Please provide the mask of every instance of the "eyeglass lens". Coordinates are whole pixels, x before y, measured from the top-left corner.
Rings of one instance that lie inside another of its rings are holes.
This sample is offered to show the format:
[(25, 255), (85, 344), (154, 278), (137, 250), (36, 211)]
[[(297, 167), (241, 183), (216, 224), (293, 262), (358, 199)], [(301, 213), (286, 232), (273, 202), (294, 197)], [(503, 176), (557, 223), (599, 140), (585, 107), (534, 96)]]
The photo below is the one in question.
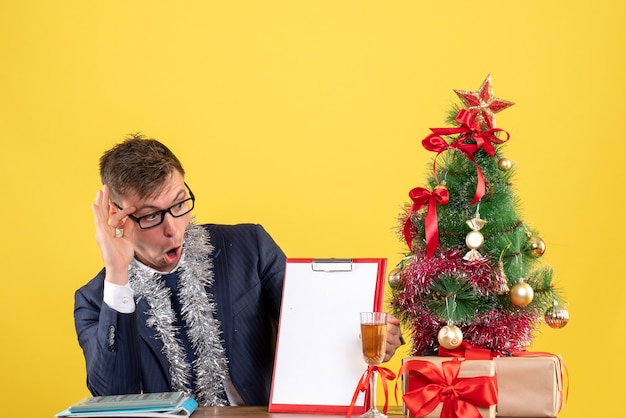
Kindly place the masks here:
[(188, 213), (193, 209), (194, 205), (194, 198), (189, 198), (185, 200), (174, 205), (168, 209), (152, 213), (138, 218), (139, 224), (141, 228), (149, 228), (154, 227), (162, 223), (164, 219), (166, 213), (170, 213), (174, 217), (179, 217), (184, 215)]

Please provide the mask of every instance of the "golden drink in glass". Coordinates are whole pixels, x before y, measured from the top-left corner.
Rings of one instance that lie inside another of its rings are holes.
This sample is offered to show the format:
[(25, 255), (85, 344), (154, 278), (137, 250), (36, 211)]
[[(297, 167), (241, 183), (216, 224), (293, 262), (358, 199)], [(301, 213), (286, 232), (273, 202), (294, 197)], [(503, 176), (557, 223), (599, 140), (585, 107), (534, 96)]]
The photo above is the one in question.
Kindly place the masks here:
[(373, 366), (381, 363), (385, 355), (386, 339), (386, 324), (365, 323), (361, 323), (361, 334), (363, 355), (366, 363)]
[[(364, 360), (370, 366), (376, 366), (380, 364), (384, 358), (386, 349), (386, 334), (387, 314), (380, 312), (362, 312), (360, 316), (362, 348)], [(370, 375), (370, 391), (369, 395), (370, 399), (370, 409), (359, 418), (388, 418), (383, 413), (377, 410), (376, 403), (377, 371), (373, 369)]]

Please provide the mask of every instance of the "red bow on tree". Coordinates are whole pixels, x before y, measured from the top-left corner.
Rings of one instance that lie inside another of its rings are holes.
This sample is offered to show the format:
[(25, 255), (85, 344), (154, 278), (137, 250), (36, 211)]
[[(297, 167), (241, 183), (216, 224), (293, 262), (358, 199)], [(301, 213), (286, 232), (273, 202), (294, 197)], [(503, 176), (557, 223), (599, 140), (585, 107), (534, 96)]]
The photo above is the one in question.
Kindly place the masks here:
[(497, 388), (494, 376), (482, 376), (462, 378), (457, 377), (462, 362), (456, 357), (453, 361), (445, 361), (441, 363), (441, 370), (434, 364), (428, 361), (418, 360), (412, 360), (403, 364), (398, 374), (414, 372), (410, 377), (413, 388), (403, 395), (404, 404), (414, 416), (419, 417), (424, 416), (433, 411), (442, 402), (441, 418), (480, 418), (481, 414), (477, 407), (488, 407), (497, 403)]
[[(496, 153), (493, 144), (501, 144), (507, 141), (510, 136), (507, 132), (501, 129), (493, 128), (483, 131), (480, 124), (475, 120), (476, 114), (461, 108), (455, 119), (461, 126), (453, 128), (431, 128), (432, 134), (429, 135), (421, 142), (425, 149), (435, 152), (439, 154), (449, 149), (457, 149), (463, 153), (476, 166), (478, 179), (475, 194), (471, 203), (472, 205), (479, 201), (484, 195), (486, 190), (484, 177), (480, 168), (473, 155), (477, 151), (482, 148), (489, 155), (493, 157)], [(450, 144), (441, 136), (454, 135), (460, 133), (460, 138), (456, 141)], [(501, 140), (494, 134), (498, 132), (504, 132), (506, 135), (506, 140)], [(435, 178), (437, 179), (435, 163), (436, 157), (433, 163), (433, 170)], [(469, 140), (474, 142), (465, 142)]]
[(427, 250), (427, 255), (430, 259), (439, 245), (438, 223), (436, 209), (437, 204), (444, 205), (448, 203), (449, 197), (448, 190), (442, 186), (438, 186), (431, 192), (424, 188), (418, 187), (413, 189), (409, 192), (409, 196), (413, 202), (404, 225), (404, 237), (411, 252), (412, 250), (412, 237), (411, 229), (412, 223), (411, 218), (412, 214), (423, 207), (427, 206), (425, 226), (425, 230)]
[[(456, 142), (460, 144), (461, 149), (465, 149), (469, 152), (474, 153), (482, 148), (489, 155), (493, 157), (495, 154), (495, 149), (493, 144), (502, 144), (508, 140), (511, 136), (505, 130), (497, 128), (493, 128), (483, 131), (480, 124), (476, 119), (476, 114), (461, 108), (455, 119), (461, 126), (453, 129), (459, 130), (451, 134), (460, 133), (462, 137)], [(503, 131), (506, 135), (506, 140), (499, 139), (495, 134)], [(472, 139), (476, 143), (467, 143), (464, 141)]]

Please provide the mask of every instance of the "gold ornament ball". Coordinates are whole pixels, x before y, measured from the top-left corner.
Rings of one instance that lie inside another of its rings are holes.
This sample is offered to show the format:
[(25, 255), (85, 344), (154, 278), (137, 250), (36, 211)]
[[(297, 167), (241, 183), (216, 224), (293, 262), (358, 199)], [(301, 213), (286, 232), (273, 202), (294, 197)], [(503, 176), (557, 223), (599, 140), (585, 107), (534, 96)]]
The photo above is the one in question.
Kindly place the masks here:
[(508, 159), (503, 157), (498, 160), (498, 166), (501, 171), (507, 171), (511, 169), (512, 165), (511, 161)]
[(528, 251), (531, 256), (536, 257), (541, 257), (545, 253), (546, 249), (546, 245), (544, 241), (539, 237), (534, 235), (529, 237), (528, 247)]
[(467, 247), (475, 250), (482, 247), (484, 243), (484, 237), (481, 232), (477, 231), (470, 231), (466, 236), (465, 242)]
[(445, 186), (446, 185), (441, 183), (439, 184), (438, 185), (434, 187), (433, 191), (438, 190), (443, 190), (448, 191), (447, 187)]
[(388, 282), (391, 288), (396, 290), (399, 286), (402, 280), (401, 275), (401, 271), (399, 268), (395, 268), (389, 273), (388, 278)]
[(546, 324), (553, 328), (557, 329), (562, 328), (568, 323), (569, 318), (569, 314), (566, 308), (560, 305), (557, 305), (550, 308), (545, 312), (544, 317)]
[(463, 340), (463, 335), (461, 329), (454, 325), (445, 325), (438, 333), (438, 341), (440, 345), (446, 349), (454, 349), (460, 346)]
[(534, 296), (534, 292), (531, 286), (526, 283), (522, 281), (515, 284), (510, 290), (509, 295), (511, 300), (513, 304), (520, 307), (524, 307), (531, 303)]

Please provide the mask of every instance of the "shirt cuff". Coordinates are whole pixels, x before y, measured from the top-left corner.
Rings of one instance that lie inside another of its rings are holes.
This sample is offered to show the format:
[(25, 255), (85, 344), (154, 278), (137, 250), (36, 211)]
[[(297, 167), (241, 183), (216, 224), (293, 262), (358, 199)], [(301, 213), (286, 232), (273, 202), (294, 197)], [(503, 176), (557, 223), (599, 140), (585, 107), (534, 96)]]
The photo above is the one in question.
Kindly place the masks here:
[(121, 313), (132, 313), (135, 311), (134, 292), (129, 283), (125, 285), (119, 285), (104, 281), (104, 293), (103, 300), (109, 307)]

